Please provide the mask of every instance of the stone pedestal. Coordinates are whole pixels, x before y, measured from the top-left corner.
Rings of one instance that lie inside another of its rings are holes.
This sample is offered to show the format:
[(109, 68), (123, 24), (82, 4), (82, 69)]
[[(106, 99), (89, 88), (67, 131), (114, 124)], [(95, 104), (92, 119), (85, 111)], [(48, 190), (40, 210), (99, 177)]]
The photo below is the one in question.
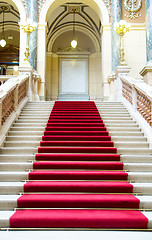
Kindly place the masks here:
[(122, 95), (122, 83), (120, 79), (120, 76), (123, 75), (128, 75), (131, 69), (131, 68), (126, 65), (120, 65), (115, 69), (115, 73), (114, 86), (114, 100), (117, 101), (121, 101)]
[(152, 86), (152, 65), (146, 65), (141, 71), (140, 73), (142, 77), (143, 75), (143, 78), (144, 82), (151, 86)]
[(32, 66), (28, 63), (26, 63), (21, 66), (19, 66), (19, 74), (21, 75), (25, 75), (29, 76), (28, 92), (28, 101), (30, 101), (34, 100), (33, 91), (33, 74), (34, 70)]

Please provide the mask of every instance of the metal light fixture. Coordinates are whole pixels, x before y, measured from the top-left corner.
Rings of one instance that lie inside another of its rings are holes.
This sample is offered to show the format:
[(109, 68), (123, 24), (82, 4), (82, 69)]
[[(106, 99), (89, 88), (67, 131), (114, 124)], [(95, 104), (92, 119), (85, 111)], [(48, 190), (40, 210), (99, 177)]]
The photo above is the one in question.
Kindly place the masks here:
[(37, 24), (36, 22), (32, 22), (31, 19), (27, 19), (27, 23), (25, 25), (21, 24), (20, 23), (21, 27), (25, 30), (23, 31), (27, 33), (27, 39), (26, 50), (24, 54), (25, 54), (25, 58), (24, 60), (28, 62), (29, 62), (29, 58), (28, 58), (30, 54), (29, 51), (29, 35), (36, 29), (37, 25)]
[(77, 46), (77, 42), (75, 38), (75, 9), (73, 9), (73, 41), (72, 39), (71, 44), (72, 48), (76, 48)]
[(2, 37), (0, 41), (0, 45), (1, 47), (5, 47), (6, 45), (6, 43), (4, 35), (4, 13), (9, 10), (9, 7), (7, 6), (2, 6), (4, 5), (0, 6), (0, 11), (3, 12), (3, 19), (2, 32)]
[(124, 40), (123, 38), (126, 32), (128, 32), (130, 27), (130, 24), (128, 23), (124, 20), (120, 20), (119, 23), (115, 23), (115, 27), (116, 33), (120, 35), (121, 39), (120, 55), (120, 65), (126, 65), (124, 55), (125, 55), (124, 52)]

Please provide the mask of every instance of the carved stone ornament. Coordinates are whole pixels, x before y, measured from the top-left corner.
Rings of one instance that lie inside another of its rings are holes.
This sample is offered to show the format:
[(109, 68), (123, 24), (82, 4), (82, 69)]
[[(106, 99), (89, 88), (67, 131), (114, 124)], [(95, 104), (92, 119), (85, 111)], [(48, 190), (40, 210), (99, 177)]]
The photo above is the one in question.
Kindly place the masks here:
[(111, 17), (111, 10), (112, 0), (104, 0), (106, 7), (107, 7), (109, 16)]
[(28, 0), (22, 0), (22, 2), (25, 8), (26, 14), (28, 13)]
[(38, 15), (39, 15), (43, 5), (44, 4), (46, 0), (38, 0)]
[(125, 14), (125, 16), (127, 16), (129, 18), (133, 19), (137, 18), (141, 16), (141, 14), (137, 13), (141, 8), (142, 6), (142, 0), (124, 0), (124, 7), (129, 13), (130, 14)]

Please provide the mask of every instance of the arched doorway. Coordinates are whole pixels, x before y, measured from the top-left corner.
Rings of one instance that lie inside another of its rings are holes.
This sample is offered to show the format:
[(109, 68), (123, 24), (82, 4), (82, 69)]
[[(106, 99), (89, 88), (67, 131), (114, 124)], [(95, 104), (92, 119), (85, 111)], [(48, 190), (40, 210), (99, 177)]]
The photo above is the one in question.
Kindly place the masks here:
[[(60, 77), (61, 73), (60, 71), (61, 55), (63, 56), (63, 52), (65, 52), (67, 48), (69, 52), (70, 43), (70, 39), (72, 36), (72, 13), (70, 16), (70, 9), (73, 7), (77, 7), (78, 11), (76, 15), (76, 29), (78, 40), (78, 48), (86, 54), (85, 58), (88, 59), (88, 95), (90, 99), (102, 99), (103, 95), (103, 91), (104, 67), (105, 62), (102, 50), (105, 44), (107, 48), (111, 48), (110, 38), (106, 39), (102, 38), (103, 34), (103, 23), (109, 23), (109, 18), (107, 10), (105, 5), (103, 1), (84, 1), (80, 3), (75, 3), (75, 1), (71, 1), (70, 4), (59, 0), (54, 2), (52, 1), (46, 1), (43, 6), (40, 15), (40, 25), (39, 29), (38, 38), (42, 40), (41, 45), (40, 46), (38, 42), (38, 70), (41, 75), (46, 87), (46, 100), (53, 100), (57, 99), (60, 94), (60, 84), (61, 82)], [(46, 24), (47, 26), (47, 34), (46, 41), (44, 38), (42, 39), (42, 30), (44, 33)], [(110, 60), (108, 64), (109, 68), (109, 74), (111, 71)], [(74, 51), (73, 56), (78, 55), (78, 51)], [(73, 54), (71, 52), (68, 53), (70, 57)], [(108, 52), (109, 56), (112, 53)], [(45, 42), (46, 44), (44, 49)], [(43, 22), (46, 21), (47, 23)]]
[[(0, 49), (0, 53), (1, 57), (0, 62), (4, 65), (5, 65), (7, 69), (6, 73), (10, 75), (15, 74), (16, 74), (13, 70), (13, 66), (18, 65), (22, 62), (24, 61), (24, 53), (25, 49), (24, 48), (26, 39), (25, 35), (22, 30), (20, 31), (19, 21), (20, 22), (25, 22), (26, 18), (26, 14), (25, 9), (21, 0), (9, 0), (5, 1), (5, 0), (4, 1), (0, 3), (0, 19), (1, 17), (0, 24), (0, 34), (2, 37), (2, 30), (4, 27), (4, 35), (6, 42), (6, 46), (2, 48), (1, 46)], [(2, 8), (3, 10), (5, 6), (6, 11), (4, 13), (4, 24), (3, 21), (3, 15)]]

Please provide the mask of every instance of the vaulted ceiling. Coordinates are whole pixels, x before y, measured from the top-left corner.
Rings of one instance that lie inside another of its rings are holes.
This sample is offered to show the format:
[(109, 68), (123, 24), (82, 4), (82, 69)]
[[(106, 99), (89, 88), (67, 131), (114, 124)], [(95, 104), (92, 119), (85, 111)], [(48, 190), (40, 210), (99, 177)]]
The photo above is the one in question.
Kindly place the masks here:
[[(99, 48), (100, 50), (101, 44), (101, 22), (98, 16), (94, 10), (87, 5), (86, 5), (82, 3), (75, 2), (77, 3), (67, 3), (58, 7), (47, 19), (47, 43), (48, 49), (52, 49), (52, 51), (56, 51), (57, 50), (57, 45), (54, 40), (58, 39), (58, 44), (59, 42), (58, 47), (62, 49), (63, 48), (68, 47), (69, 40), (72, 36), (73, 26), (73, 24), (75, 24), (76, 34), (79, 44), (80, 47), (86, 48), (85, 50), (91, 49), (89, 50), (91, 51), (95, 51), (95, 47), (93, 42), (97, 42)], [(73, 19), (74, 14), (75, 16), (75, 22)], [(54, 43), (49, 43), (53, 41), (54, 41)], [(55, 47), (53, 46), (55, 43)]]

